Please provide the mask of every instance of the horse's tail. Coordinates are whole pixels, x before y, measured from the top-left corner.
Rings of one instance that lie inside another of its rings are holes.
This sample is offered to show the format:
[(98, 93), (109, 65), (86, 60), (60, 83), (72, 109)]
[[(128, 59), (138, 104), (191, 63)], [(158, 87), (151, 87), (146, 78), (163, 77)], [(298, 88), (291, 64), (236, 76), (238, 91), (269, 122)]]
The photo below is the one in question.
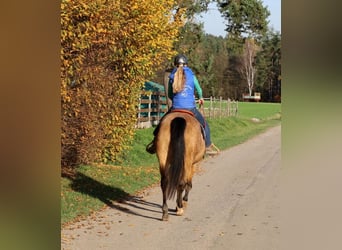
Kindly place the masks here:
[(170, 128), (171, 138), (169, 148), (169, 161), (167, 173), (167, 177), (168, 181), (167, 182), (166, 195), (168, 199), (172, 199), (175, 196), (177, 189), (180, 185), (184, 185), (184, 179), (185, 171), (184, 167), (185, 149), (185, 143), (184, 136), (186, 125), (186, 120), (180, 117), (176, 117), (176, 118), (172, 120)]

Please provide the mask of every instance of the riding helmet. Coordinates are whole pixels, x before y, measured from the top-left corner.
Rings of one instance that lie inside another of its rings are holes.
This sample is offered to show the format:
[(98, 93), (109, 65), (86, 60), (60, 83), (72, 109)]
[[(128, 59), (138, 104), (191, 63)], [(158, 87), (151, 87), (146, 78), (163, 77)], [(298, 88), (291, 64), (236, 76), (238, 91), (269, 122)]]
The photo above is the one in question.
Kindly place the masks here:
[(174, 65), (177, 66), (181, 64), (185, 64), (184, 65), (188, 64), (188, 62), (187, 57), (181, 54), (180, 54), (176, 56), (174, 60)]

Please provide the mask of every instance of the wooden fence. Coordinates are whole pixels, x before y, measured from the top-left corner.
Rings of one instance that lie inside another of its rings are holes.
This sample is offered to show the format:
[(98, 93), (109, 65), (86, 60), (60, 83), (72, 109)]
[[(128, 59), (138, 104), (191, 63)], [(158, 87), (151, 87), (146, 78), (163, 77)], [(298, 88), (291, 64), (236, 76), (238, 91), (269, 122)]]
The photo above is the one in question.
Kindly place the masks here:
[(205, 103), (204, 108), (200, 108), (200, 110), (204, 116), (206, 118), (210, 118), (208, 119), (214, 118), (218, 118), (232, 116), (236, 116), (238, 113), (238, 101), (233, 101), (228, 98), (227, 100), (226, 100), (221, 97), (219, 98), (212, 97), (208, 98), (204, 98)]
[[(167, 112), (168, 106), (167, 99), (164, 92), (160, 92), (142, 91), (141, 94), (137, 116), (137, 121), (136, 128), (147, 128), (158, 124), (163, 115)], [(238, 113), (238, 101), (232, 101), (229, 99), (225, 100), (221, 98), (209, 97), (211, 98), (204, 98), (205, 102), (205, 106), (199, 109), (205, 118), (209, 119), (214, 118), (218, 118), (232, 116), (236, 116)]]
[(139, 100), (139, 104), (137, 116), (137, 122), (136, 127), (141, 128), (145, 128), (153, 126), (158, 124), (162, 116), (167, 112), (168, 108), (167, 103), (167, 99), (164, 92), (160, 92), (142, 91), (141, 96)]

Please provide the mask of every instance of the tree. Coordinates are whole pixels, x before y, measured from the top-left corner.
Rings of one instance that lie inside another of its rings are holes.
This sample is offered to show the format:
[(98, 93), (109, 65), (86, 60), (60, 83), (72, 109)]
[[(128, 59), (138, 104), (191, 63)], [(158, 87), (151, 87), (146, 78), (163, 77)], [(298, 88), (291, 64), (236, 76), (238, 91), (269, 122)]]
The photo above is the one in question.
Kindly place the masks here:
[(217, 0), (219, 5), (220, 11), (228, 22), (226, 30), (230, 36), (237, 38), (244, 36), (247, 37), (253, 37), (254, 39), (258, 39), (262, 37), (266, 32), (268, 23), (267, 19), (270, 14), (267, 8), (263, 6), (262, 2), (259, 0)]
[(227, 20), (226, 28), (227, 34), (227, 46), (229, 59), (228, 60), (229, 62), (226, 74), (229, 80), (230, 92), (237, 99), (240, 95), (243, 87), (242, 80), (247, 82), (248, 89), (250, 96), (254, 86), (256, 74), (255, 58), (257, 46), (268, 30), (268, 24), (267, 19), (270, 13), (260, 0), (215, 0), (218, 4), (219, 10), (224, 18)]
[(169, 58), (176, 53), (173, 48), (174, 41), (178, 38), (179, 29), (183, 26), (185, 9), (181, 8), (174, 14), (175, 2), (166, 0), (137, 0), (125, 1), (115, 0), (111, 1), (103, 0), (62, 0), (61, 5), (61, 110), (62, 122), (61, 126), (62, 166), (75, 166), (81, 163), (85, 164), (97, 162), (115, 161), (126, 148), (134, 134), (134, 127), (136, 120), (136, 112), (141, 88), (145, 80), (150, 78), (153, 73), (165, 58)]
[(270, 30), (262, 40), (261, 43), (261, 49), (257, 55), (257, 81), (259, 88), (263, 91), (262, 95), (265, 101), (280, 101), (281, 91), (281, 37), (280, 33)]
[(250, 38), (245, 40), (245, 43), (243, 48), (243, 52), (241, 58), (241, 64), (239, 68), (239, 70), (242, 76), (247, 82), (249, 92), (249, 96), (251, 96), (254, 85), (256, 72), (256, 68), (255, 61), (257, 52), (259, 49), (254, 40), (254, 39)]
[(204, 96), (208, 97), (211, 96), (226, 96), (227, 92), (227, 81), (224, 75), (228, 62), (227, 52), (225, 39), (221, 37), (217, 37), (212, 35), (207, 34), (203, 36), (201, 44), (197, 48), (195, 52), (196, 56), (200, 58), (194, 66), (197, 75), (202, 87)]
[[(189, 62), (192, 66), (199, 65), (201, 60), (197, 53), (198, 49), (203, 39), (204, 33), (203, 28), (203, 24), (198, 23), (194, 21), (194, 16), (199, 13), (206, 11), (211, 0), (175, 0), (174, 3), (174, 18), (177, 19), (179, 18), (179, 14), (182, 13), (184, 17), (184, 25), (180, 27), (179, 32), (177, 37), (170, 37), (169, 39), (173, 41), (173, 48), (175, 52), (173, 56), (180, 53), (184, 54), (189, 58)], [(173, 62), (172, 57), (165, 57), (163, 63), (162, 62), (163, 67), (159, 70), (156, 71), (154, 76), (153, 76), (152, 80), (159, 83), (166, 82), (165, 77), (173, 67)]]

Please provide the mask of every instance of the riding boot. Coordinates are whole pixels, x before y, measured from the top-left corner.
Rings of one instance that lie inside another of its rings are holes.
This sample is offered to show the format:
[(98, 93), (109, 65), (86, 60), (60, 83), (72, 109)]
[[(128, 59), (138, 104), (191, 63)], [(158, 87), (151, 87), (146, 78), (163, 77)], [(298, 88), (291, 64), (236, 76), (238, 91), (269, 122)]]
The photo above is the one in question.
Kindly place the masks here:
[(155, 143), (156, 137), (154, 137), (154, 138), (146, 147), (146, 151), (151, 154), (155, 154), (156, 152), (156, 147)]
[(153, 132), (154, 138), (146, 147), (146, 151), (151, 154), (155, 154), (156, 152), (156, 138), (158, 134), (160, 126), (160, 124), (159, 122), (156, 128), (155, 128)]

